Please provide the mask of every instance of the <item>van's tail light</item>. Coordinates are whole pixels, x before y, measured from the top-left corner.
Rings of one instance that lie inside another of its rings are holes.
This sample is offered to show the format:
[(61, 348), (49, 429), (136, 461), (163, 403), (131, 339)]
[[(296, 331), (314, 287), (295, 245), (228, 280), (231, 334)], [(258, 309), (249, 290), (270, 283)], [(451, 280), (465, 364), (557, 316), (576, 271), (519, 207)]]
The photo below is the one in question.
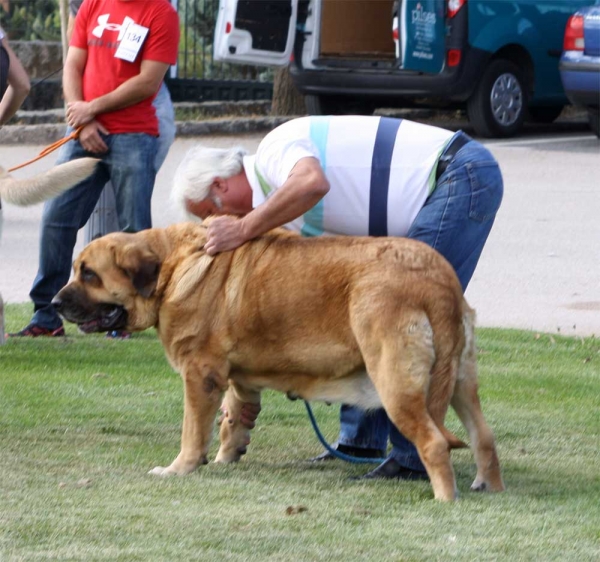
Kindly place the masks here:
[(449, 18), (453, 18), (467, 2), (467, 0), (448, 0), (448, 5), (447, 15)]
[(584, 18), (580, 15), (575, 15), (570, 17), (567, 23), (565, 31), (563, 49), (566, 51), (584, 51)]
[(447, 51), (447, 63), (449, 67), (454, 67), (459, 65), (461, 60), (461, 54), (462, 56), (461, 50), (457, 49), (451, 49)]

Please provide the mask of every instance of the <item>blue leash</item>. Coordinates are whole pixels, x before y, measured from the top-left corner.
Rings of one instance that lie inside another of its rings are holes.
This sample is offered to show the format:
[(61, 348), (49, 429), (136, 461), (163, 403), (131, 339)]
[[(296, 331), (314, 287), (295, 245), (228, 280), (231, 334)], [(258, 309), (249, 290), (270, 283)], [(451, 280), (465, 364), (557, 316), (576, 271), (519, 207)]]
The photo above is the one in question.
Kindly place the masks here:
[(364, 458), (352, 456), (335, 450), (327, 443), (318, 426), (311, 407), (308, 401), (304, 401), (310, 421), (319, 440), (326, 450), (335, 457), (347, 462), (364, 464), (381, 463), (385, 461), (385, 458)]

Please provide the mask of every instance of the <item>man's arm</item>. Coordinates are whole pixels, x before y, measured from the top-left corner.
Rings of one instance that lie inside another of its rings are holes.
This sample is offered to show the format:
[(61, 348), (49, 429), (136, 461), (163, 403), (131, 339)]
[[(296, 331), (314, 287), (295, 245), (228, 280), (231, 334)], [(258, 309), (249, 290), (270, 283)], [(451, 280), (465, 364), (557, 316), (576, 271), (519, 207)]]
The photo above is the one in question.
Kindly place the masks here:
[(63, 92), (66, 104), (83, 100), (83, 95), (82, 87), (83, 75), (88, 55), (87, 50), (71, 46), (68, 50), (63, 72)]
[(67, 99), (67, 120), (70, 126), (75, 127), (88, 123), (98, 115), (128, 107), (154, 95), (158, 90), (169, 67), (167, 63), (145, 60), (141, 64), (140, 73), (124, 82), (115, 90), (88, 102)]
[(329, 183), (318, 160), (312, 157), (308, 157), (300, 159), (290, 173), (286, 181), (281, 188), (274, 192), (272, 196), (241, 219), (243, 230), (248, 241), (274, 228), (279, 227), (299, 217), (315, 206), (329, 191)]
[(228, 216), (220, 217), (211, 222), (208, 228), (208, 237), (205, 246), (206, 252), (210, 255), (237, 248), (244, 243), (265, 233), (272, 229), (292, 221), (305, 213), (316, 205), (326, 194), (329, 190), (329, 183), (317, 158), (307, 157), (299, 160), (292, 170), (284, 184), (267, 200), (240, 219)]
[[(83, 103), (82, 82), (83, 73), (87, 60), (87, 50), (71, 46), (68, 50), (63, 73), (63, 91), (66, 103)], [(90, 152), (100, 154), (106, 152), (108, 148), (102, 139), (99, 133), (108, 134), (108, 131), (101, 126), (97, 121), (91, 120), (80, 133), (79, 141), (86, 150)]]
[(8, 86), (0, 102), (0, 126), (7, 122), (17, 111), (29, 93), (30, 89), (30, 82), (26, 71), (10, 46), (7, 39), (4, 37), (1, 41), (9, 57)]

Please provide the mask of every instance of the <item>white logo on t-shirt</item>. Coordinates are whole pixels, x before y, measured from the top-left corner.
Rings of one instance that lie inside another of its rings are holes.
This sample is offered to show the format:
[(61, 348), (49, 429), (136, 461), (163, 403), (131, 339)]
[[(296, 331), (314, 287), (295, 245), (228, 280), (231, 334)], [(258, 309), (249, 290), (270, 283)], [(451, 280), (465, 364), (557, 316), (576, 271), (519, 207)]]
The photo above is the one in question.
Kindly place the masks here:
[(93, 29), (92, 34), (97, 37), (101, 39), (104, 30), (115, 31), (119, 31), (119, 35), (117, 39), (119, 41), (121, 40), (127, 28), (130, 24), (135, 23), (133, 19), (127, 16), (124, 19), (122, 24), (112, 23), (108, 23), (109, 18), (111, 14), (103, 14), (98, 17), (98, 25)]

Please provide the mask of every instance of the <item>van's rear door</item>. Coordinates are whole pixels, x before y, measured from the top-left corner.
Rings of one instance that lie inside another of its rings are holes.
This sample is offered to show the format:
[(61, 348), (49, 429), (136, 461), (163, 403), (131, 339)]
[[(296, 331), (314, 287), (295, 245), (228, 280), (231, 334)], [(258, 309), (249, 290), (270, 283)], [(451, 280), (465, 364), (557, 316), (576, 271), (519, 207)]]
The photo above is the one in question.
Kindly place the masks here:
[(215, 30), (214, 45), (214, 59), (218, 61), (275, 66), (286, 66), (289, 62), (294, 43), (298, 0), (220, 0), (219, 11)]
[(440, 73), (445, 63), (446, 41), (446, 34), (445, 11), (446, 0), (400, 0), (401, 7), (400, 12), (400, 40), (402, 44), (402, 69), (411, 70), (434, 74)]

